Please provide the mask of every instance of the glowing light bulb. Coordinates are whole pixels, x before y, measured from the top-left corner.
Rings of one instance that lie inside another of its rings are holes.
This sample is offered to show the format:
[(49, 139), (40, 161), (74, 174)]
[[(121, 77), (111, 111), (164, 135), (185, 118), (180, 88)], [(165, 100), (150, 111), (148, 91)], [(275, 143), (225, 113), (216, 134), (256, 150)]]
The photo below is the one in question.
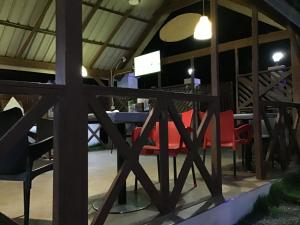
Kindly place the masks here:
[(199, 21), (196, 26), (194, 32), (194, 38), (198, 40), (206, 40), (211, 39), (212, 35), (212, 25), (208, 17), (206, 16), (201, 16)]

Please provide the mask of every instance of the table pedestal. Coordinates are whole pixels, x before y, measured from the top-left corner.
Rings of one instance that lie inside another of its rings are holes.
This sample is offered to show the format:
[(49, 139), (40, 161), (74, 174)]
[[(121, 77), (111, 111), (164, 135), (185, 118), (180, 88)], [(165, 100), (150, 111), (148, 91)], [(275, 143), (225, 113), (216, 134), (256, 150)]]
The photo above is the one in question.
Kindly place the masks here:
[[(137, 193), (134, 191), (128, 191), (126, 196), (127, 196), (125, 204), (120, 204), (119, 205), (118, 200), (116, 200), (110, 212), (112, 214), (121, 214), (133, 212), (141, 210), (146, 208), (150, 206), (151, 204), (150, 200), (146, 193), (143, 192), (145, 191), (138, 191)], [(97, 212), (101, 206), (103, 202), (100, 200), (93, 202), (93, 207)]]

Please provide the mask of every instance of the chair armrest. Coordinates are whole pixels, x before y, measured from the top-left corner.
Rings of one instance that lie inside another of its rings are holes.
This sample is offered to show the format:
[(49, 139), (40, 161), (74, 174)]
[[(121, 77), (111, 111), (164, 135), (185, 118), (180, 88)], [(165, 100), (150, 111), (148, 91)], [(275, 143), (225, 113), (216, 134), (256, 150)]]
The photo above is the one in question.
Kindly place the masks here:
[(236, 138), (240, 140), (242, 139), (250, 141), (251, 140), (253, 135), (252, 134), (252, 130), (253, 132), (252, 126), (249, 124), (245, 124), (240, 126), (236, 128), (235, 129), (235, 134)]
[(29, 145), (28, 147), (29, 155), (30, 159), (33, 161), (39, 158), (46, 153), (50, 151), (53, 147), (53, 136), (51, 137), (49, 137), (41, 141), (39, 141)]

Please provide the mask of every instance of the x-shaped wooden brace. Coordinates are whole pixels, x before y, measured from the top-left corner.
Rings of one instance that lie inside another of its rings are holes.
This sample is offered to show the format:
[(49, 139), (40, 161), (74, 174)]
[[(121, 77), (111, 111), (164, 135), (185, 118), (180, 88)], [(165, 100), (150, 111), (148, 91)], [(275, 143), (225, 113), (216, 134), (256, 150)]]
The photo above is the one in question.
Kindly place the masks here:
[(28, 131), (43, 114), (56, 103), (58, 102), (58, 97), (55, 95), (46, 95), (48, 96), (43, 96), (32, 108), (21, 118), (2, 136), (0, 140), (0, 157), (2, 156), (1, 155), (6, 153), (14, 144), (19, 142), (24, 136), (25, 135), (27, 135)]
[(89, 96), (88, 100), (89, 104), (95, 115), (109, 136), (124, 160), (124, 162), (119, 171), (108, 191), (105, 198), (104, 203), (96, 215), (93, 220), (92, 225), (100, 225), (104, 224), (110, 210), (111, 209), (116, 198), (127, 178), (131, 170), (133, 172), (142, 185), (152, 201), (152, 202), (158, 209), (161, 213), (165, 213), (170, 212), (170, 206), (161, 201), (161, 197), (159, 193), (143, 168), (138, 161), (138, 157), (143, 146), (146, 144), (148, 136), (159, 116), (159, 108), (158, 104), (150, 113), (144, 125), (140, 136), (133, 145), (131, 149), (118, 130), (114, 125), (108, 116), (104, 109), (103, 105), (93, 96)]
[[(274, 155), (273, 150), (277, 140), (278, 141), (280, 146), (280, 163), (282, 168), (285, 169), (287, 165), (287, 153), (288, 155), (287, 148), (285, 139), (285, 135), (284, 133), (286, 128), (288, 129), (293, 140), (297, 148), (299, 155), (299, 147), (297, 139), (295, 132), (295, 130), (290, 124), (287, 117), (286, 109), (285, 109), (281, 107), (279, 109), (279, 117), (278, 122), (274, 125), (276, 126), (272, 129), (269, 119), (264, 111), (263, 116), (263, 118), (267, 129), (269, 134), (270, 134), (270, 143), (269, 143), (265, 160), (268, 161), (270, 160), (272, 153)], [(299, 112), (298, 110), (298, 114), (299, 116)]]
[(175, 208), (178, 201), (181, 193), (189, 172), (191, 168), (193, 163), (195, 163), (207, 186), (213, 197), (220, 197), (221, 193), (218, 193), (218, 188), (214, 182), (197, 151), (197, 150), (201, 143), (201, 141), (209, 124), (209, 123), (214, 112), (214, 103), (211, 103), (209, 106), (206, 114), (197, 130), (197, 138), (194, 140), (192, 140), (189, 132), (185, 128), (181, 119), (172, 101), (168, 106), (169, 111), (170, 115), (174, 122), (181, 136), (189, 151), (188, 151), (187, 155), (180, 172), (176, 183), (170, 196), (170, 201), (172, 208)]

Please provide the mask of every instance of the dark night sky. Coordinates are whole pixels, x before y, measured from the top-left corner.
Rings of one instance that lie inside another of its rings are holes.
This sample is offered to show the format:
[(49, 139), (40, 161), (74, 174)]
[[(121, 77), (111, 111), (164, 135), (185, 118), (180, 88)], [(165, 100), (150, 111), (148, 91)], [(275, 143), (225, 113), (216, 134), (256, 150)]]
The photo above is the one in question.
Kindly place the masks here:
[[(246, 38), (251, 36), (251, 18), (242, 15), (222, 7), (219, 7), (219, 42), (222, 43), (239, 39)], [(191, 37), (182, 41), (171, 43), (161, 41), (158, 32), (143, 53), (147, 53), (158, 50), (161, 50), (162, 57), (165, 57), (184, 52), (211, 46), (210, 45), (210, 40), (206, 41), (200, 41), (196, 40)], [(190, 66), (190, 61), (185, 61), (183, 62), (162, 66), (162, 86), (181, 84), (183, 83), (184, 78), (188, 77), (187, 70)], [(280, 50), (286, 52), (286, 57), (282, 63), (286, 65), (290, 65), (289, 50), (289, 41), (280, 41), (269, 44), (260, 45), (260, 69), (264, 70), (273, 65), (271, 58), (273, 51)], [(220, 81), (234, 81), (235, 72), (234, 51), (229, 51), (220, 54)], [(210, 56), (195, 59), (195, 73), (196, 77), (200, 78), (203, 83), (210, 83)], [(251, 47), (245, 48), (239, 50), (240, 58), (240, 73), (247, 73), (251, 72)], [(153, 86), (157, 86), (157, 75), (150, 75), (140, 78), (139, 83), (140, 87), (147, 88)], [(197, 4), (178, 11), (170, 15), (167, 21), (183, 13), (196, 13), (201, 11), (201, 4)], [(259, 23), (259, 33), (261, 34), (276, 31), (277, 29), (263, 23)], [(206, 13), (209, 15), (209, 8)]]
[[(219, 42), (221, 43), (249, 37), (251, 36), (251, 19), (247, 17), (222, 7), (219, 7)], [(148, 53), (153, 51), (160, 50), (162, 57), (165, 57), (184, 52), (210, 46), (210, 41), (201, 41), (195, 40), (191, 37), (182, 41), (172, 43), (168, 43), (161, 41), (158, 34), (156, 34), (143, 53)], [(183, 62), (162, 66), (162, 86), (182, 84), (187, 75), (187, 70), (190, 66), (190, 60)], [(265, 70), (268, 66), (272, 65), (271, 56), (274, 51), (279, 50), (286, 52), (286, 57), (282, 63), (286, 65), (290, 65), (289, 48), (289, 43), (287, 40), (268, 44), (260, 45), (260, 69)], [(14, 79), (41, 82), (46, 82), (51, 79), (54, 80), (54, 75), (38, 74), (27, 72), (0, 70), (0, 79)], [(220, 81), (233, 81), (235, 76), (234, 59), (234, 51), (229, 51), (220, 54)], [(210, 83), (210, 56), (195, 59), (195, 76), (201, 79), (202, 83)], [(251, 47), (245, 48), (239, 50), (240, 58), (240, 73), (247, 73), (251, 72)], [(157, 86), (157, 75), (149, 75), (139, 79), (139, 86), (143, 88), (149, 88), (152, 86)], [(201, 4), (199, 3), (173, 13), (169, 17), (167, 21), (183, 13), (196, 13), (201, 12)], [(276, 31), (276, 29), (260, 22), (259, 27), (259, 33), (261, 34)], [(93, 83), (91, 79), (87, 79), (84, 83)], [(206, 14), (209, 15), (209, 10), (207, 5)]]

